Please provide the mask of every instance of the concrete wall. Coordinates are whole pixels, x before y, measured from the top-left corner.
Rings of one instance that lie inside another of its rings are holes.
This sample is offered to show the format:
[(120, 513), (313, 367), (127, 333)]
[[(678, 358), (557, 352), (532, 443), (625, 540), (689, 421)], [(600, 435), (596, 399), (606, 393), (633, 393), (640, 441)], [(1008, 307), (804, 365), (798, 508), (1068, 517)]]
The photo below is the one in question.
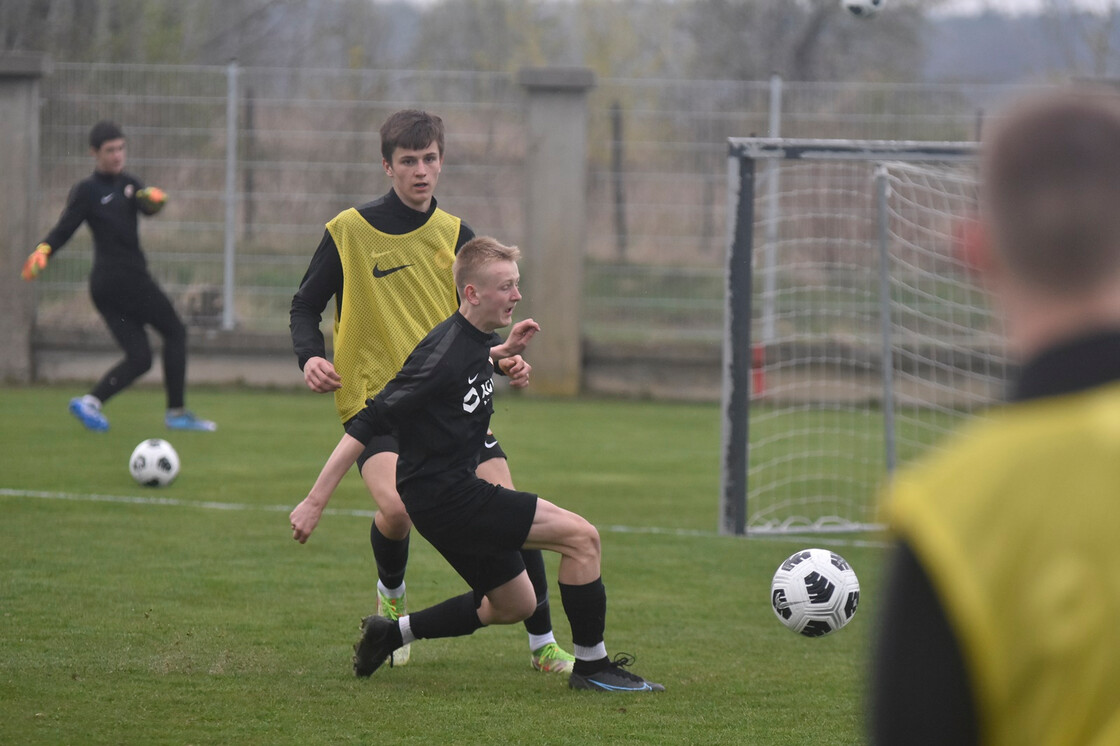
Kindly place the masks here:
[[(718, 343), (681, 346), (597, 345), (585, 343), (581, 354), (580, 387), (581, 393), (627, 398), (717, 402), (721, 397), (721, 349)], [(305, 386), (287, 335), (192, 330), (188, 343), (188, 386), (209, 384), (301, 389)], [(34, 341), (38, 382), (71, 383), (83, 387), (100, 376), (121, 356), (106, 330), (81, 331), (39, 330)], [(161, 386), (162, 372), (157, 353), (153, 367), (139, 382), (143, 385)], [(537, 381), (538, 359), (531, 355), (535, 373), (528, 394), (545, 395)], [(159, 350), (160, 340), (154, 333), (150, 337), (154, 350)]]
[(39, 80), (48, 69), (46, 59), (38, 55), (16, 54), (0, 54), (0, 130), (3, 134), (4, 147), (0, 147), (0, 320), (0, 380), (29, 381), (35, 373), (30, 337), (34, 322), (34, 305), (33, 286), (20, 278), (21, 265), (34, 248), (39, 237), (34, 235), (33, 204), (38, 187), (39, 142)]
[[(234, 384), (265, 387), (304, 387), (304, 380), (291, 347), (290, 338), (285, 334), (259, 334), (191, 329), (188, 339), (187, 387), (198, 384)], [(68, 330), (42, 329), (37, 332), (34, 342), (37, 382), (85, 384), (97, 379), (121, 358), (122, 354), (106, 330)], [(157, 334), (148, 332), (154, 353), (152, 369), (139, 380), (140, 384), (162, 385), (163, 376), (160, 353), (162, 342)]]

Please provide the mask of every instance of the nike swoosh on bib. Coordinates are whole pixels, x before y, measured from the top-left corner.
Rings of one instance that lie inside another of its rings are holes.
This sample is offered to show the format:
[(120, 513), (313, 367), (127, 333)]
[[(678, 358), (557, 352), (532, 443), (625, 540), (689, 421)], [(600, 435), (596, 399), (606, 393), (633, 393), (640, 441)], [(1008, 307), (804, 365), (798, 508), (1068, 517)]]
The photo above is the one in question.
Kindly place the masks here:
[(375, 278), (382, 278), (396, 272), (411, 266), (411, 264), (402, 265), (382, 270), (375, 264), (372, 272)]

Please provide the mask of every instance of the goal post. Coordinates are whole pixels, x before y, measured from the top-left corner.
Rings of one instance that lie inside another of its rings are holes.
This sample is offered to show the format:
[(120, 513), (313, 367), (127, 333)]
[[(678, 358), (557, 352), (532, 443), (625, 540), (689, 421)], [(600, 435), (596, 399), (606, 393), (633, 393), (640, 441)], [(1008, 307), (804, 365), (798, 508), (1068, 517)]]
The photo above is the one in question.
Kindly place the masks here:
[(726, 534), (855, 531), (876, 528), (876, 497), (885, 477), (898, 465), (930, 448), (962, 419), (976, 415), (1001, 397), (1006, 374), (1001, 334), (984, 293), (961, 262), (957, 251), (962, 223), (974, 210), (976, 143), (940, 142), (731, 138), (728, 159), (727, 254), (723, 356), (720, 532)]

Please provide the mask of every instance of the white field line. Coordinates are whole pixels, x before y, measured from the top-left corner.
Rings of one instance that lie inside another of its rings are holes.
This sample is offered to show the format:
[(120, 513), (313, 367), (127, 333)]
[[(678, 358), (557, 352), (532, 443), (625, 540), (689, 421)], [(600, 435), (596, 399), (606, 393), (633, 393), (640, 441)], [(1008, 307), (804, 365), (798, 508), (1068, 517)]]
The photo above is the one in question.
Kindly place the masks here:
[[(273, 512), (289, 513), (295, 506), (265, 505), (185, 500), (163, 497), (107, 495), (99, 494), (54, 492), (0, 488), (0, 496), (5, 497), (30, 498), (85, 502), (95, 502), (196, 508), (212, 510)], [(326, 508), (323, 514), (365, 517), (372, 518), (374, 511), (366, 510), (351, 510)]]
[[(149, 496), (106, 495), (102, 494), (57, 492), (0, 488), (0, 497), (42, 499), (81, 502), (95, 502), (138, 505), (192, 508), (210, 510), (265, 512), (278, 513), (290, 513), (295, 505), (264, 505), (210, 501), (185, 500), (174, 498)], [(818, 536), (768, 535), (764, 537), (751, 537), (758, 539), (788, 541), (806, 546), (824, 543), (835, 546), (886, 547), (886, 542), (857, 540)], [(639, 527), (620, 525), (612, 525), (604, 528), (611, 533), (659, 534), (663, 535), (714, 538), (727, 538), (717, 532), (691, 529), (675, 529), (656, 527)], [(373, 518), (375, 511), (368, 510), (325, 508), (324, 515)]]

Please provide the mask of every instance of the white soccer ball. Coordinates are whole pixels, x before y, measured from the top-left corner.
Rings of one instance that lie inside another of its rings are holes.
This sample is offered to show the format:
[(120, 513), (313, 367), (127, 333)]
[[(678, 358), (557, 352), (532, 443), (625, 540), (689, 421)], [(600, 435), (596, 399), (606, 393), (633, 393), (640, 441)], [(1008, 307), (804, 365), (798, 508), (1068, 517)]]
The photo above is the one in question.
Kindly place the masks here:
[(176, 478), (180, 468), (179, 456), (170, 443), (162, 439), (154, 438), (145, 440), (138, 444), (132, 453), (129, 462), (129, 470), (133, 478), (142, 485), (155, 487), (168, 485)]
[(886, 0), (841, 0), (841, 6), (852, 15), (862, 19), (867, 19), (877, 14), (883, 7), (886, 3)]
[(817, 637), (829, 634), (843, 627), (851, 620), (858, 606), (860, 593), (859, 581), (853, 569), (840, 555), (825, 549), (812, 548), (795, 552), (778, 567), (771, 584), (771, 605), (780, 621), (793, 631), (809, 637)]

